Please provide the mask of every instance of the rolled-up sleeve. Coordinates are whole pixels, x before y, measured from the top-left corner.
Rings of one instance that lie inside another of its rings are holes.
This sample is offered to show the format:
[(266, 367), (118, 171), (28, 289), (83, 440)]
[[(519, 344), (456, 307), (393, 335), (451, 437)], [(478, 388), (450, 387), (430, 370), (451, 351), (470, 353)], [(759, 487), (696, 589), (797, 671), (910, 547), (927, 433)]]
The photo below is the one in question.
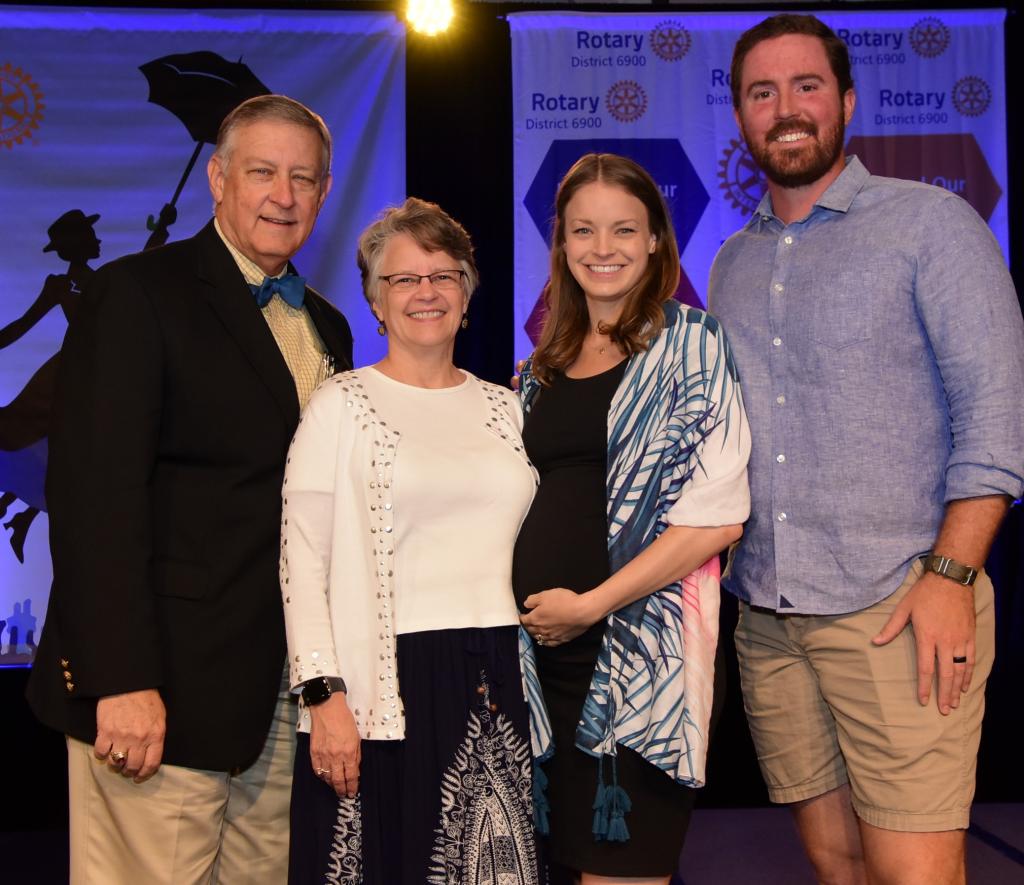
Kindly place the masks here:
[(966, 202), (952, 194), (940, 202), (921, 245), (915, 294), (917, 308), (925, 327), (946, 394), (950, 418), (951, 450), (946, 467), (945, 501), (1000, 494), (1018, 498), (1024, 491), (1024, 411), (1021, 407), (1021, 392), (1024, 387), (1024, 328), (1019, 301), (998, 244), (986, 224)]
[(280, 573), (289, 653), (290, 681), (294, 691), (302, 682), (320, 675), (341, 676), (332, 631), (329, 592), (332, 541), (334, 526), (335, 484), (340, 424), (336, 409), (337, 394), (334, 385), (326, 384), (314, 393), (302, 416), (288, 454), (284, 481)]

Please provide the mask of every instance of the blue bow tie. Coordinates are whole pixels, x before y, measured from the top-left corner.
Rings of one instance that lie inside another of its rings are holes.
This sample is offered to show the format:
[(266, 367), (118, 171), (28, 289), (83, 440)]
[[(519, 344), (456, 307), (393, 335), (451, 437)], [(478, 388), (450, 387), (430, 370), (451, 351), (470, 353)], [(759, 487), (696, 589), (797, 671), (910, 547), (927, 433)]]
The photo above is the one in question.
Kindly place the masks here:
[(278, 278), (265, 277), (260, 287), (250, 283), (250, 288), (254, 295), (258, 306), (262, 308), (268, 304), (274, 294), (278, 295), (288, 304), (294, 308), (299, 309), (303, 306), (305, 291), (305, 278), (290, 273)]

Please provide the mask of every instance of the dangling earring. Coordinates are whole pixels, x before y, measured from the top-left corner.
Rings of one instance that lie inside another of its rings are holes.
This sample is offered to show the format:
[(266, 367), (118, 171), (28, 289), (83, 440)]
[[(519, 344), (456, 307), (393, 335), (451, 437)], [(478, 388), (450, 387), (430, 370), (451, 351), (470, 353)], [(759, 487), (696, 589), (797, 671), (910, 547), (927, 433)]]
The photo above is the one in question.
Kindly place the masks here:
[(460, 324), (461, 328), (464, 330), (468, 328), (469, 324), (468, 318), (467, 314), (464, 314)]
[(378, 335), (384, 337), (387, 333), (386, 327), (382, 319), (378, 322), (377, 331)]

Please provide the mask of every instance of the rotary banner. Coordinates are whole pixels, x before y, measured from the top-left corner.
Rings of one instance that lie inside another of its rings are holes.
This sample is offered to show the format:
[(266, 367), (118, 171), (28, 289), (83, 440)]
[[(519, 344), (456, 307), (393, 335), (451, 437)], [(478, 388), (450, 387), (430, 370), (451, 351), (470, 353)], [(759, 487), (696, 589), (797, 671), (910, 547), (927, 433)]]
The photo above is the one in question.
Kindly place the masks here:
[[(532, 350), (543, 314), (538, 298), (547, 277), (550, 228), (556, 184), (574, 161), (586, 151), (619, 152), (644, 165), (658, 183), (671, 209), (680, 248), (683, 277), (677, 297), (692, 304), (703, 305), (709, 268), (720, 244), (746, 221), (764, 193), (764, 180), (739, 136), (733, 117), (729, 70), (733, 46), (741, 33), (764, 18), (765, 14), (597, 14), (525, 13), (510, 15), (513, 75), (515, 232), (515, 352), (523, 356)], [(847, 136), (847, 153), (857, 154), (872, 173), (930, 182), (962, 195), (985, 218), (1008, 255), (1003, 34), (1004, 10), (983, 11), (820, 13), (820, 17), (848, 44), (858, 102)]]
[(192, 236), (210, 217), (212, 204), (205, 171), (218, 126), (226, 111), (249, 96), (277, 91), (303, 101), (323, 116), (334, 134), (333, 186), (313, 235), (295, 260), (301, 274), (346, 312), (354, 328), (357, 364), (375, 361), (384, 349), (363, 299), (351, 244), (383, 205), (402, 201), (405, 189), (404, 28), (394, 15), (377, 13), (114, 10), (3, 7), (0, 12), (0, 224), (0, 480), (0, 666), (29, 662), (42, 625), (51, 577), (43, 486), (48, 418), (59, 349), (85, 280), (102, 262), (164, 242)]

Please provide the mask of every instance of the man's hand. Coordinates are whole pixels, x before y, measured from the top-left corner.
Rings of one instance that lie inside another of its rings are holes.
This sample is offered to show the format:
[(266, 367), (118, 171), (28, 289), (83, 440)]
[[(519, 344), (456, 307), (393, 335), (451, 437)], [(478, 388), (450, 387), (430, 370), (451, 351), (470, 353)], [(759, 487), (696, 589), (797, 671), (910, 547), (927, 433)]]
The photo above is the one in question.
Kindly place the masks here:
[(324, 781), (330, 783), (339, 797), (355, 797), (359, 788), (359, 769), (361, 758), (361, 740), (344, 692), (335, 692), (325, 701), (310, 708), (311, 718), (310, 750), (311, 762), (315, 774)]
[[(895, 609), (880, 633), (872, 641), (876, 646), (891, 642), (910, 623), (914, 629), (918, 678), (918, 699), (925, 706), (929, 700), (933, 677), (937, 669), (937, 706), (944, 716), (959, 706), (961, 693), (969, 689), (975, 663), (975, 616), (973, 590), (934, 573), (925, 573), (910, 589)], [(954, 663), (954, 658), (966, 658), (966, 663)]]
[[(944, 716), (960, 705), (960, 694), (969, 690), (975, 664), (975, 642), (976, 632), (973, 589), (931, 572), (926, 572), (910, 589), (873, 642), (878, 646), (891, 641), (910, 621), (915, 633), (918, 677), (918, 697), (923, 706), (929, 701), (932, 680), (937, 670), (937, 706)], [(992, 541), (1011, 501), (1003, 494), (956, 500), (949, 502), (932, 551), (980, 569), (986, 560)], [(954, 663), (954, 658), (966, 658), (963, 663)]]
[(591, 609), (587, 594), (578, 594), (566, 588), (554, 588), (531, 595), (525, 599), (523, 605), (531, 611), (519, 619), (528, 632), (541, 645), (552, 646), (567, 642), (580, 635), (600, 618)]
[(139, 784), (157, 771), (161, 762), (166, 730), (166, 710), (158, 691), (154, 688), (100, 698), (96, 709), (97, 731), (94, 752), (98, 759), (107, 759), (111, 766)]
[(520, 387), (520, 377), (526, 363), (526, 359), (521, 359), (515, 362), (515, 371), (510, 380), (510, 386), (513, 391), (519, 391)]

